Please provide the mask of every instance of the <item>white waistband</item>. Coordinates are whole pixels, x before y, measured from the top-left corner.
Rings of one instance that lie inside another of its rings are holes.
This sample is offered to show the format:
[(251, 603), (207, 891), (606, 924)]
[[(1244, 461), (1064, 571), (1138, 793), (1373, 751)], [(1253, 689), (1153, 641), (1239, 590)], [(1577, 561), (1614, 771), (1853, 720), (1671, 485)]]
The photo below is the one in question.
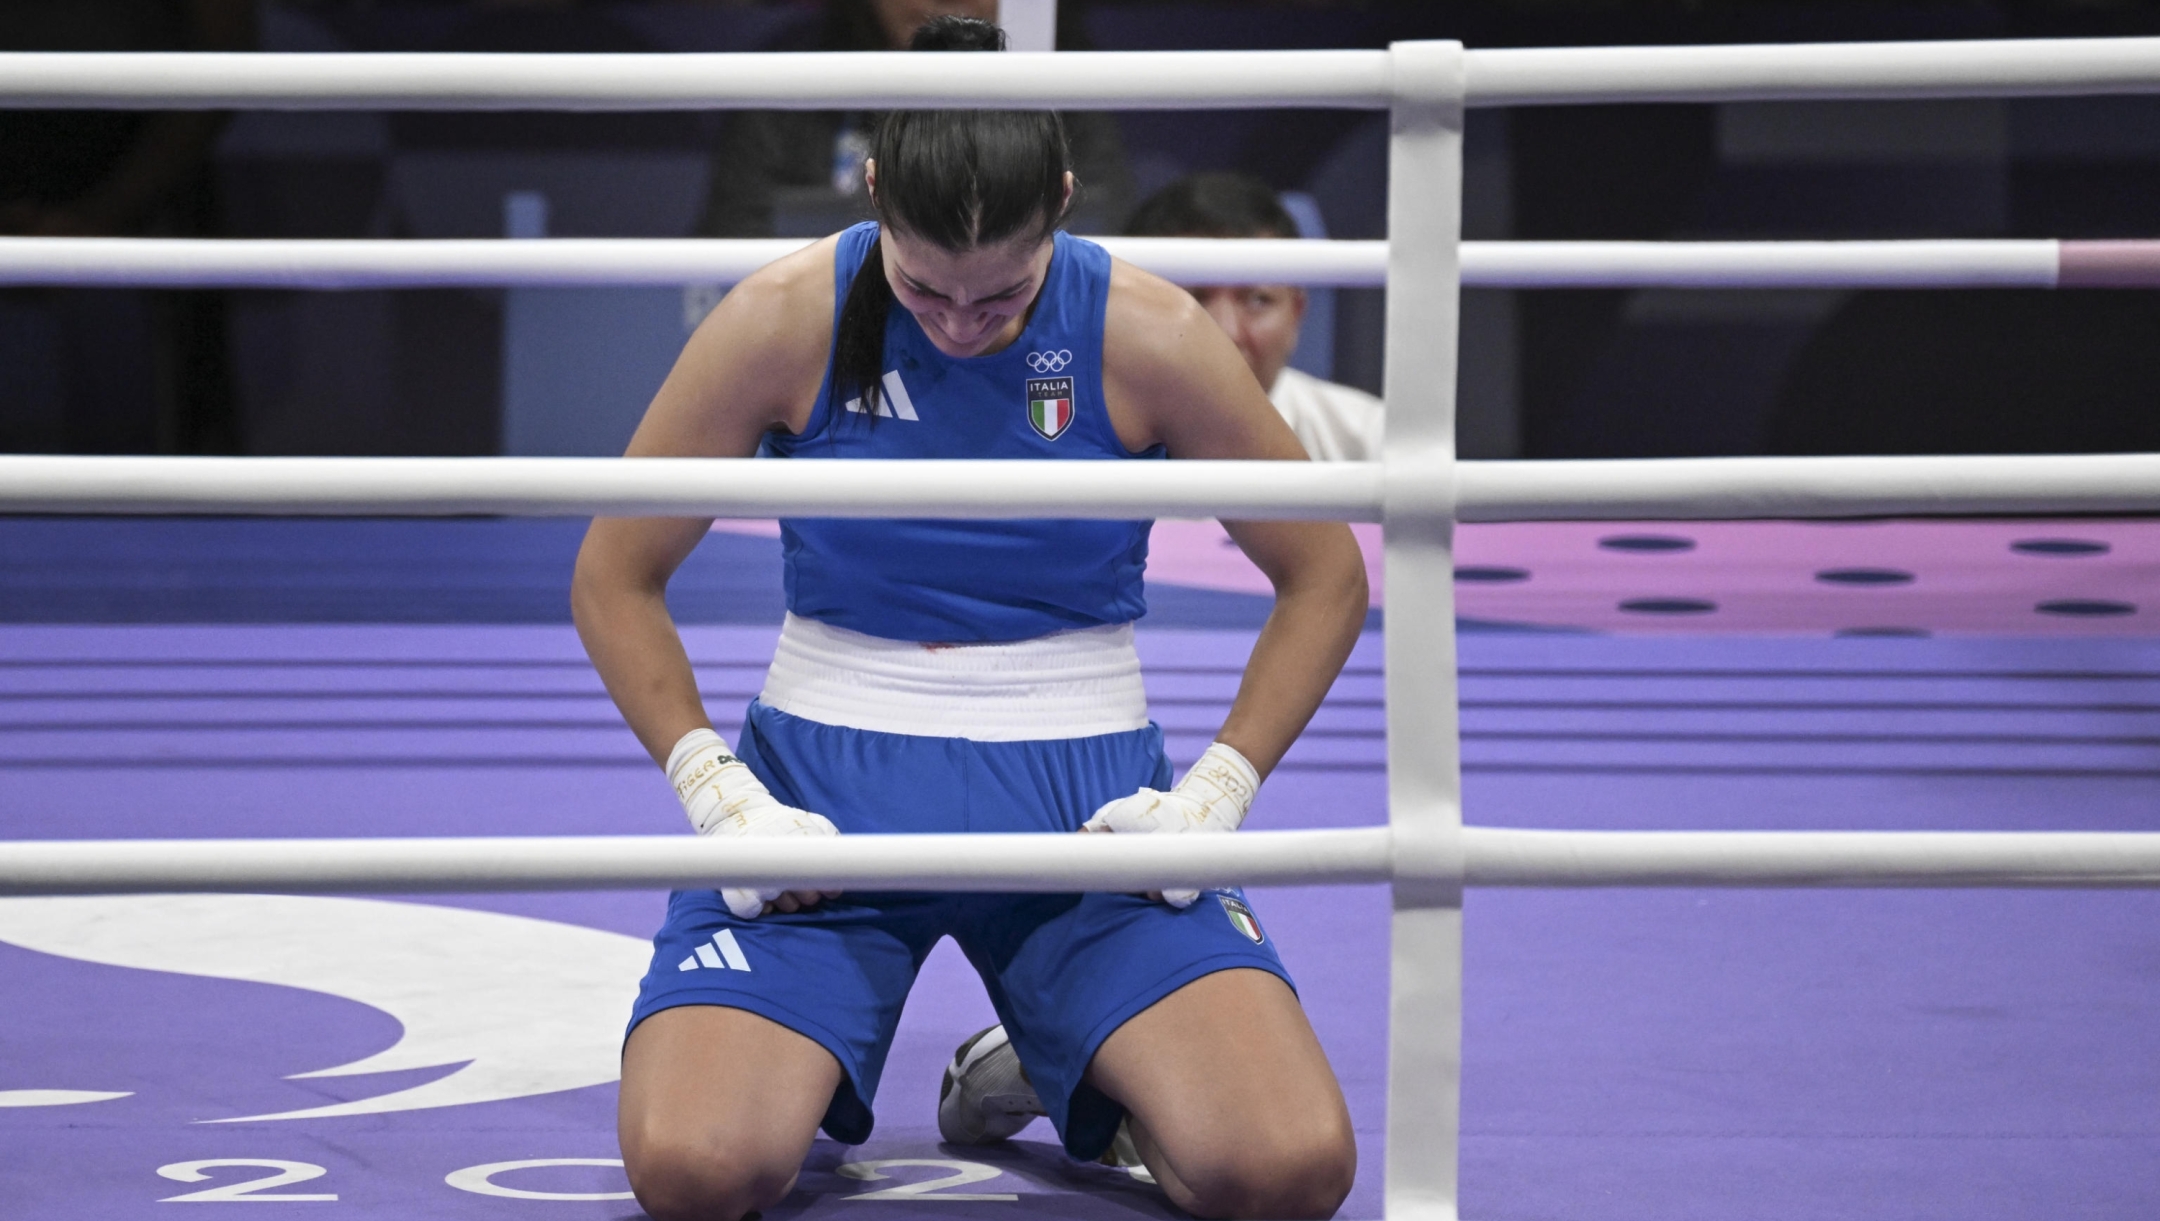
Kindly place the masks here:
[(788, 614), (760, 698), (768, 707), (822, 723), (888, 733), (995, 741), (1043, 740), (1091, 736), (1145, 728), (1149, 719), (1131, 624), (1070, 631), (1012, 643), (924, 644), (878, 638)]

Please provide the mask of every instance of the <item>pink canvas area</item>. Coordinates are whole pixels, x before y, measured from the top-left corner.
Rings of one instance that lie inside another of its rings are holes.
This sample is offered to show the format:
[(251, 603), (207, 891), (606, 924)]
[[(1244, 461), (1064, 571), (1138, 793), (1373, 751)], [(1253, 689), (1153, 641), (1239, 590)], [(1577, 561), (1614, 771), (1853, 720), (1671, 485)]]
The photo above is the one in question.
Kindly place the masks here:
[[(1574, 522), (1467, 524), (1457, 528), (1458, 610), (1466, 618), (1536, 627), (1634, 634), (1931, 634), (2007, 636), (2160, 636), (2160, 519), (1964, 519), (1942, 520), (1674, 522)], [(1268, 594), (1270, 585), (1216, 522), (1161, 521), (1151, 537), (1149, 582), (1233, 593)], [(1379, 526), (1359, 523), (1351, 526), (1365, 555), (1375, 607), (1385, 603)], [(724, 527), (741, 534), (777, 535), (773, 523), (737, 522)]]
[[(1498, 569), (1520, 570), (1521, 580), (1457, 580), (1459, 613), (1472, 618), (1626, 633), (1926, 633), (2005, 636), (2146, 636), (2160, 634), (2160, 520), (1994, 519), (1983, 520), (1517, 523), (1464, 526), (1458, 533), (1457, 563), (1460, 576), (1505, 577)], [(1628, 550), (1628, 539), (1686, 539), (1687, 549)]]
[[(1217, 591), (1268, 595), (1273, 591), (1265, 576), (1249, 561), (1217, 521), (1156, 521), (1150, 539), (1147, 581)], [(1372, 606), (1382, 605), (1381, 530), (1377, 524), (1353, 523), (1351, 527), (1365, 556)]]
[(714, 532), (753, 537), (777, 539), (782, 537), (778, 520), (768, 519), (719, 519), (711, 526)]

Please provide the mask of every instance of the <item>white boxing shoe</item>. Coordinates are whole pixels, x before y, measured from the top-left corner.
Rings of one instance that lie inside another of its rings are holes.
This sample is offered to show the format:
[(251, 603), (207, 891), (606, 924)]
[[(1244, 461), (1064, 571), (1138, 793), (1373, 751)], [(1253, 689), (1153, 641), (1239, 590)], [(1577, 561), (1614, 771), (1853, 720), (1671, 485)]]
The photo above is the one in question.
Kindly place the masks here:
[(960, 1145), (980, 1145), (1007, 1139), (1046, 1113), (1001, 1024), (984, 1029), (961, 1044), (944, 1074), (938, 1111), (939, 1132), (945, 1142)]
[(1152, 1186), (1158, 1186), (1157, 1181), (1139, 1155), (1130, 1130), (1129, 1117), (1120, 1121), (1111, 1145), (1099, 1160), (1102, 1165), (1124, 1170), (1134, 1179)]

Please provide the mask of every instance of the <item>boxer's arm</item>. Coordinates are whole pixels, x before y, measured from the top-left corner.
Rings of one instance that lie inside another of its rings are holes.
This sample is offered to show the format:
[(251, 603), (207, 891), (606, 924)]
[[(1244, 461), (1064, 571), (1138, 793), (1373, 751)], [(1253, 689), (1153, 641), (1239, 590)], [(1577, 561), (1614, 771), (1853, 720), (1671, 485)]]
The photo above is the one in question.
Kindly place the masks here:
[[(694, 826), (704, 835), (834, 834), (825, 818), (779, 804), (713, 732), (694, 673), (664, 598), (669, 579), (710, 529), (710, 518), (600, 518), (594, 520), (580, 550), (570, 595), (575, 625), (596, 670), (633, 733), (669, 775)], [(834, 241), (826, 240), (759, 271), (730, 292), (693, 334), (628, 446), (627, 457), (750, 457), (771, 429), (801, 430), (810, 416), (830, 346)], [(792, 911), (820, 900), (818, 891), (770, 892), (728, 888), (722, 894), (736, 915), (747, 918), (770, 909)]]
[[(1228, 337), (1189, 293), (1123, 263), (1115, 264), (1105, 330), (1104, 385), (1114, 425), (1129, 449), (1163, 444), (1172, 458), (1307, 461), (1303, 448), (1268, 400)], [(1354, 646), (1365, 619), (1368, 597), (1363, 558), (1347, 526), (1336, 522), (1225, 521), (1224, 528), (1274, 585), (1275, 604), (1245, 668), (1241, 686), (1216, 740), (1234, 747), (1263, 778), (1273, 769), (1316, 711)]]
[[(834, 241), (826, 240), (762, 269), (731, 291), (694, 333), (643, 419), (627, 450), (627, 457), (750, 457), (770, 429), (800, 430), (808, 421), (830, 348)], [(668, 580), (710, 529), (710, 518), (598, 518), (592, 523), (578, 557), (571, 593), (573, 617), (588, 654), (627, 723), (656, 762), (663, 763), (685, 732), (711, 726), (664, 596)]]

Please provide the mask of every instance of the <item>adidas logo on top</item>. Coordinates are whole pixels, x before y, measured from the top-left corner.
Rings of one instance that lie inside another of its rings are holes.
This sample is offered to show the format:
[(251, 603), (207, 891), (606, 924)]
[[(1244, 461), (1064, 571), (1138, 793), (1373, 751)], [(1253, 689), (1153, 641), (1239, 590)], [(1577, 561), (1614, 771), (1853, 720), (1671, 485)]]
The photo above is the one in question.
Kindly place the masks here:
[[(886, 371), (881, 380), (883, 391), (877, 404), (875, 414), (881, 417), (915, 421), (919, 418), (906, 388), (897, 370)], [(846, 401), (845, 408), (850, 412), (862, 414), (865, 410), (863, 400), (859, 397)]]
[(697, 944), (694, 954), (680, 961), (678, 971), (690, 971), (702, 968), (720, 970), (730, 969), (747, 972), (751, 969), (731, 930), (723, 929), (713, 935), (710, 942)]

